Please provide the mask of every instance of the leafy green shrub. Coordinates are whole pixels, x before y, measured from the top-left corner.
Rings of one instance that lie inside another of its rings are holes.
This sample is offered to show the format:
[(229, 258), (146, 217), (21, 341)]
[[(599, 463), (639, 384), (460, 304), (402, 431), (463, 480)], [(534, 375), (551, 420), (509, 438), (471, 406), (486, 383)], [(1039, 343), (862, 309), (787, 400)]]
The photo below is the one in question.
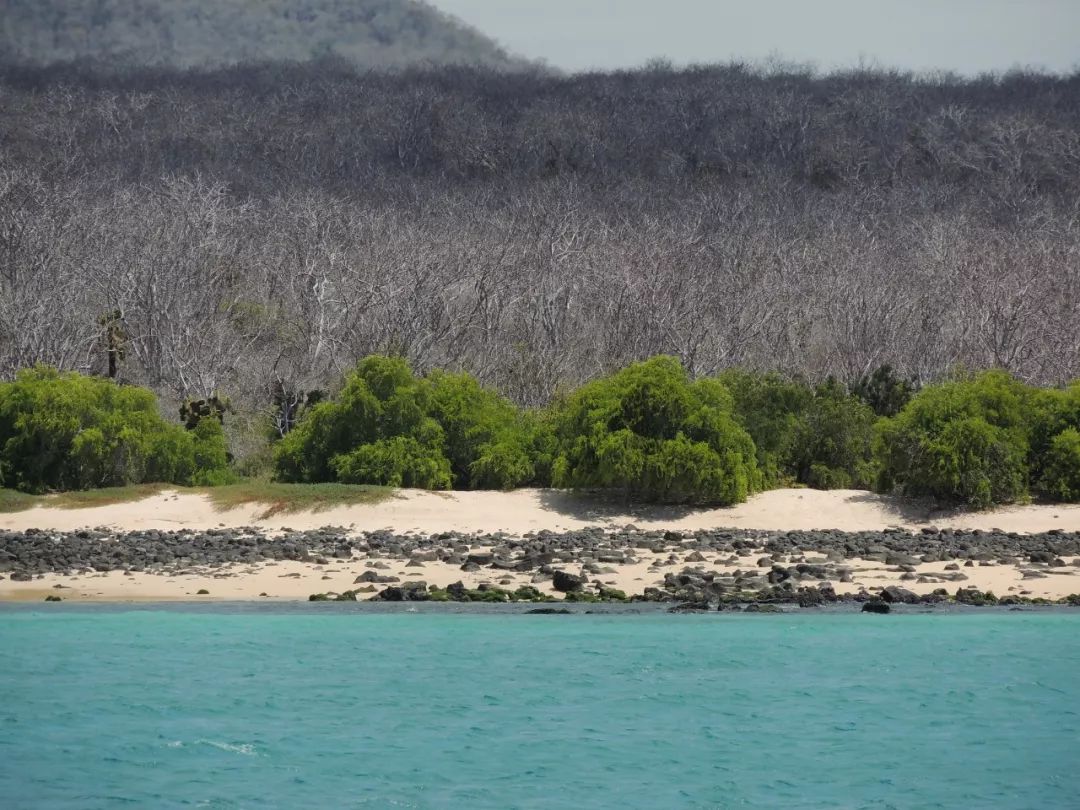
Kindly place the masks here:
[(279, 480), (315, 482), (336, 481), (434, 489), (465, 488), (511, 488), (534, 479), (535, 471), (530, 450), (534, 432), (527, 421), (508, 401), (482, 386), (470, 375), (435, 372), (424, 378), (416, 377), (405, 360), (374, 355), (360, 362), (348, 376), (339, 397), (314, 405), (275, 447), (275, 466)]
[(394, 487), (408, 487), (439, 490), (451, 488), (451, 475), (449, 462), (436, 447), (430, 444), (426, 445), (409, 436), (396, 436), (364, 445), (351, 452), (334, 457), (332, 462), (337, 474), (337, 480), (343, 483), (380, 485)]
[(806, 411), (813, 396), (812, 390), (807, 386), (771, 373), (763, 374), (737, 369), (723, 371), (717, 378), (732, 394), (736, 419), (753, 439), (757, 454), (757, 461), (765, 488), (780, 486), (795, 480), (794, 461), (794, 449), (802, 415)]
[(229, 468), (229, 458), (228, 447), (220, 419), (215, 416), (199, 419), (189, 434), (192, 440), (194, 469), (191, 478), (191, 484), (202, 486), (216, 486), (234, 483), (237, 479)]
[(569, 397), (555, 418), (559, 449), (552, 471), (555, 486), (578, 488), (601, 488), (621, 491), (629, 497), (666, 503), (727, 504), (741, 502), (760, 484), (754, 444), (748, 433), (739, 426), (731, 414), (732, 397), (725, 387), (713, 379), (692, 384), (676, 358), (658, 357), (631, 366), (607, 378), (588, 383)]
[(832, 382), (818, 388), (799, 416), (792, 434), (788, 471), (797, 481), (819, 489), (862, 488), (872, 486), (874, 479), (873, 448), (874, 428), (878, 418), (870, 407)]
[(877, 419), (872, 409), (831, 381), (815, 389), (772, 373), (763, 374), (740, 370), (727, 370), (717, 377), (733, 395), (736, 418), (753, 438), (764, 484), (773, 487), (796, 482), (823, 489), (869, 486), (873, 480), (873, 427)]
[(444, 451), (450, 463), (454, 485), (459, 488), (488, 489), (509, 489), (534, 479), (535, 471), (530, 453), (531, 435), (525, 418), (508, 400), (489, 389), (484, 388), (470, 375), (435, 371), (426, 378), (431, 386), (432, 416), (443, 429), (445, 436)]
[(228, 458), (220, 423), (207, 419), (191, 432), (164, 420), (152, 392), (142, 388), (118, 385), (111, 381), (39, 367), (19, 372), (14, 382), (0, 384), (0, 485), (35, 492), (117, 486), (147, 482), (191, 483), (196, 480), (207, 482), (227, 474)]
[(863, 401), (879, 416), (892, 417), (900, 412), (917, 390), (916, 384), (911, 380), (900, 378), (889, 365), (882, 365), (871, 374), (863, 376), (851, 387), (851, 393)]
[(1041, 461), (1042, 473), (1038, 483), (1040, 492), (1050, 499), (1066, 502), (1080, 502), (1080, 430), (1071, 427), (1065, 429), (1051, 440), (1050, 445)]
[(1049, 499), (1071, 501), (1080, 500), (1075, 487), (1070, 484), (1074, 476), (1080, 476), (1080, 469), (1070, 472), (1069, 453), (1070, 437), (1059, 438), (1069, 430), (1080, 430), (1080, 381), (1064, 389), (1030, 389), (1025, 404), (1031, 425), (1030, 440), (1030, 455), (1031, 479), (1036, 485), (1041, 495)]
[(881, 420), (874, 448), (880, 465), (879, 488), (963, 503), (982, 508), (1015, 501), (1027, 495), (1029, 440), (1026, 387), (1002, 371), (990, 371), (972, 378), (925, 387), (894, 418)]

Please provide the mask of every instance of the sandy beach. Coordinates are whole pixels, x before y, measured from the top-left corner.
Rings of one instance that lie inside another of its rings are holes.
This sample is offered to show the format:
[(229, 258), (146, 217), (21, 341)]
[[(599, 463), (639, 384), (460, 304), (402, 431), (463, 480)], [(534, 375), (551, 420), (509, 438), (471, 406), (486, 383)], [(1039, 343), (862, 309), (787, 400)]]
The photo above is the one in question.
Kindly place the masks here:
[(1028, 505), (977, 512), (935, 509), (929, 504), (857, 490), (778, 489), (754, 495), (745, 503), (726, 508), (702, 509), (640, 505), (630, 507), (557, 490), (522, 489), (509, 492), (485, 491), (435, 492), (402, 489), (393, 498), (377, 503), (263, 517), (266, 509), (258, 504), (218, 512), (205, 496), (167, 491), (140, 501), (88, 508), (37, 508), (0, 515), (0, 530), (38, 529), (60, 531), (106, 526), (118, 530), (155, 529), (207, 529), (229, 526), (253, 526), (269, 531), (314, 529), (332, 524), (356, 531), (390, 530), (400, 533), (433, 533), (445, 531), (522, 533), (541, 530), (562, 531), (632, 524), (643, 529), (692, 530), (718, 528), (786, 530), (839, 529), (849, 531), (871, 531), (894, 527), (916, 529), (928, 526), (1030, 533), (1052, 530), (1080, 531), (1080, 505)]
[[(563, 532), (594, 527), (684, 531), (720, 529), (881, 531), (892, 527), (916, 530), (926, 528), (1015, 532), (1080, 531), (1080, 506), (1030, 505), (986, 512), (939, 512), (921, 504), (860, 491), (789, 489), (761, 493), (740, 506), (722, 509), (692, 510), (667, 507), (624, 507), (567, 493), (548, 491), (430, 493), (404, 490), (385, 502), (267, 517), (259, 505), (217, 512), (204, 496), (167, 491), (136, 502), (80, 509), (41, 508), (0, 515), (0, 530), (39, 530), (63, 532), (92, 528), (120, 531), (187, 529), (202, 531), (224, 527), (252, 526), (270, 534), (338, 526), (350, 534), (388, 529), (399, 535), (428, 535), (442, 532), (523, 534), (544, 530)], [(528, 572), (493, 570), (466, 571), (458, 564), (436, 560), (414, 561), (358, 555), (351, 559), (314, 563), (285, 560), (192, 569), (183, 575), (114, 571), (63, 575), (51, 572), (26, 583), (0, 579), (0, 600), (41, 600), (55, 594), (66, 600), (299, 600), (313, 593), (365, 588), (361, 598), (386, 586), (355, 583), (357, 577), (377, 567), (381, 574), (441, 587), (460, 581), (472, 589), (483, 583), (511, 590), (527, 584), (554, 595), (551, 582)], [(723, 575), (757, 568), (761, 550), (743, 549), (738, 559), (716, 553), (699, 559), (676, 549), (660, 553), (638, 550), (632, 563), (608, 565), (590, 578), (632, 595), (661, 582), (664, 575), (693, 565)], [(1036, 578), (1022, 565), (984, 561), (961, 569), (967, 578), (962, 585), (999, 594), (1057, 599), (1080, 591), (1079, 557), (1062, 558), (1065, 566), (1044, 568)], [(839, 594), (899, 585), (921, 595), (943, 586), (939, 583), (902, 580), (903, 571), (875, 560), (848, 559), (852, 582), (834, 585)], [(946, 562), (921, 563), (916, 571), (930, 579), (945, 572)], [(565, 568), (579, 574), (580, 565)], [(812, 552), (802, 559), (815, 563)]]

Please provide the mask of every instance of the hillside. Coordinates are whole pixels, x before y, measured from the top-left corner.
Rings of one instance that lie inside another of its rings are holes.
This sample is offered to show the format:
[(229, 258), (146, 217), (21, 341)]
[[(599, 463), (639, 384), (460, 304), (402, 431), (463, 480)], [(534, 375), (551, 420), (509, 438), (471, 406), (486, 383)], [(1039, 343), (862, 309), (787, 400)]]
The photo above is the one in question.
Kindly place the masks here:
[(12, 60), (45, 64), (83, 58), (181, 67), (210, 66), (253, 61), (303, 61), (335, 56), (362, 67), (389, 68), (418, 63), (477, 64), (507, 68), (523, 66), (486, 36), (425, 3), (414, 0), (7, 0), (0, 21), (0, 56)]
[(522, 404), (543, 404), (553, 392), (647, 356), (672, 353), (696, 376), (732, 366), (773, 369), (817, 382), (831, 375), (850, 383), (883, 364), (925, 383), (959, 368), (1001, 367), (1042, 385), (1080, 377), (1080, 247), (1076, 190), (1080, 185), (1080, 78), (1026, 74), (963, 80), (877, 72), (825, 75), (756, 72), (739, 65), (566, 77), (458, 68), (391, 74), (354, 72), (341, 64), (320, 63), (196, 72), (23, 67), (0, 70), (0, 377), (36, 362), (87, 371), (105, 370), (101, 314), (120, 311), (127, 342), (123, 376), (176, 400), (221, 390), (246, 408), (260, 408), (280, 392), (325, 389), (359, 358), (378, 351), (404, 355), (421, 372), (436, 367), (468, 370)]

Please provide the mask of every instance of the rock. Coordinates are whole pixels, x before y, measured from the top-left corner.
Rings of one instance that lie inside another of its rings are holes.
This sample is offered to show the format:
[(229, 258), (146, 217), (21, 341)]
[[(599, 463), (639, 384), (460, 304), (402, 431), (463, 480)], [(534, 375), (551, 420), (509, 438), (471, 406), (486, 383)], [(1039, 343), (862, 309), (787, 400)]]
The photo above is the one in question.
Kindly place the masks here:
[(881, 591), (881, 600), (888, 603), (917, 604), (920, 602), (920, 597), (912, 591), (896, 586), (888, 586)]
[(196, 593), (196, 595), (209, 595), (209, 591), (206, 589), (199, 589)]
[(995, 595), (988, 591), (984, 593), (974, 588), (965, 589), (961, 588), (956, 591), (955, 599), (957, 603), (975, 606), (995, 605), (998, 601)]
[(783, 611), (778, 606), (771, 604), (764, 604), (755, 602), (747, 605), (742, 612), (747, 613), (782, 613)]
[(24, 571), (15, 571), (10, 576), (11, 581), (16, 582), (29, 582), (33, 580), (33, 576), (29, 573)]
[(449, 584), (445, 589), (452, 600), (457, 601), (464, 601), (467, 597), (467, 589), (461, 581)]
[(707, 611), (711, 608), (707, 601), (688, 601), (673, 606), (668, 609), (667, 613), (697, 612)]
[(536, 608), (525, 611), (525, 615), (571, 615), (573, 611), (563, 608)]
[(355, 578), (353, 584), (370, 583), (379, 583), (384, 584), (395, 583), (400, 581), (398, 577), (377, 574), (372, 569), (361, 574)]
[(891, 612), (891, 605), (883, 601), (871, 600), (862, 604), (861, 612), (880, 614), (887, 614)]
[(62, 602), (62, 597), (55, 595), (47, 595), (44, 600), (46, 602)]
[(768, 582), (771, 584), (776, 584), (782, 582), (791, 578), (792, 574), (791, 570), (779, 565), (774, 565), (767, 576)]
[(586, 580), (582, 577), (574, 575), (564, 571), (558, 570), (553, 572), (552, 581), (553, 588), (558, 591), (566, 593), (579, 591), (583, 590), (586, 584)]
[(907, 565), (912, 566), (916, 565), (921, 561), (909, 555), (895, 552), (886, 554), (885, 563), (888, 565), (894, 565), (898, 566)]

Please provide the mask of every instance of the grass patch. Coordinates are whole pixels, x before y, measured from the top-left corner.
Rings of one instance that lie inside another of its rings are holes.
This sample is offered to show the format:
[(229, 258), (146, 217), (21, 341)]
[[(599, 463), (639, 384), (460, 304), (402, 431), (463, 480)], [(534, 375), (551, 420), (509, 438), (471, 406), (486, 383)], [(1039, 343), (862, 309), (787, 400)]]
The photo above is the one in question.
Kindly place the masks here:
[(5, 489), (0, 489), (0, 513), (9, 513), (23, 511), (38, 505), (43, 500), (40, 496), (35, 496), (20, 492), (16, 490), (3, 488)]
[(135, 501), (152, 496), (166, 489), (177, 488), (173, 485), (165, 484), (141, 484), (127, 486), (57, 493), (42, 495), (33, 495), (10, 489), (0, 489), (0, 512), (15, 512), (27, 510), (37, 506), (67, 509), (88, 508)]
[(222, 511), (251, 504), (264, 504), (266, 508), (257, 519), (266, 519), (275, 515), (307, 511), (318, 512), (341, 506), (378, 503), (394, 497), (394, 489), (386, 487), (332, 483), (308, 484), (277, 483), (257, 480), (215, 487), (200, 488), (196, 491), (209, 497), (215, 508)]
[(40, 495), (33, 495), (10, 489), (0, 489), (0, 514), (23, 511), (39, 506), (67, 509), (86, 508), (138, 501), (165, 491), (206, 495), (217, 510), (222, 511), (257, 503), (266, 507), (256, 519), (266, 519), (275, 515), (307, 511), (318, 512), (341, 506), (378, 503), (394, 497), (394, 489), (383, 487), (331, 483), (317, 484), (286, 484), (256, 479), (222, 486), (190, 488), (167, 484), (147, 484)]

